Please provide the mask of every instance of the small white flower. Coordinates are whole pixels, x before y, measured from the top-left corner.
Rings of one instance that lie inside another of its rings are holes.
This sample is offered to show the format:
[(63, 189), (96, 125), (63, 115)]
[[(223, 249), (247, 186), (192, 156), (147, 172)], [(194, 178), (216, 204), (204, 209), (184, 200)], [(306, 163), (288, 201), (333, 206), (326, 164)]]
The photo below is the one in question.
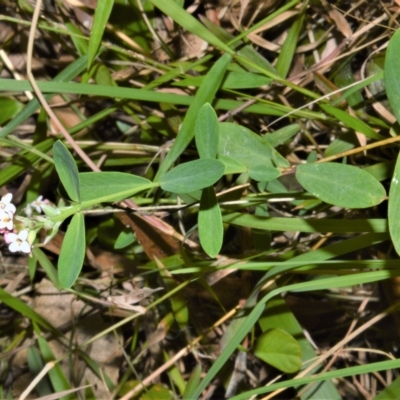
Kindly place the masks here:
[(28, 230), (22, 230), (17, 234), (13, 233), (9, 233), (7, 236), (7, 242), (9, 242), (9, 250), (12, 252), (16, 252), (18, 251), (29, 254), (31, 251), (31, 247), (28, 241), (27, 242), (28, 234), (29, 234)]
[(0, 230), (6, 229), (10, 231), (13, 229), (13, 214), (9, 212), (5, 211), (0, 208)]
[(16, 208), (11, 202), (12, 198), (12, 194), (10, 193), (7, 194), (1, 198), (0, 203), (0, 210), (13, 214), (16, 212)]
[(42, 201), (43, 197), (41, 194), (35, 201), (34, 201), (30, 203), (31, 207), (33, 207), (36, 211), (36, 212), (40, 214), (42, 212), (42, 208), (41, 207), (44, 202)]

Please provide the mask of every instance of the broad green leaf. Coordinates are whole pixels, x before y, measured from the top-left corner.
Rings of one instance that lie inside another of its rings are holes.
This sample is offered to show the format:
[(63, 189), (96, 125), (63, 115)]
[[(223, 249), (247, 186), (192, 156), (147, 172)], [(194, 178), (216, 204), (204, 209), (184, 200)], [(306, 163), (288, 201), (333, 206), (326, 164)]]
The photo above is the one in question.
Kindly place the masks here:
[(130, 228), (126, 231), (122, 230), (118, 236), (117, 239), (114, 244), (114, 248), (117, 249), (121, 249), (126, 247), (130, 245), (135, 242), (135, 237), (133, 233)]
[(73, 157), (61, 141), (58, 140), (54, 143), (53, 148), (53, 155), (55, 166), (61, 182), (63, 186), (71, 200), (76, 202), (80, 202), (80, 189), (79, 184), (78, 171), (76, 163)]
[(306, 191), (312, 194), (319, 199), (329, 204), (347, 208), (365, 208), (374, 206), (382, 202), (386, 196), (385, 190), (381, 183), (370, 174), (357, 167), (336, 163), (321, 163), (319, 164), (303, 164), (298, 166), (296, 172), (296, 178)]
[(85, 253), (86, 244), (85, 235), (85, 230), (84, 217), (81, 213), (77, 213), (72, 218), (64, 237), (58, 262), (58, 277), (63, 288), (68, 289), (72, 286), (80, 274), (83, 264)]
[(382, 390), (378, 395), (374, 397), (374, 400), (397, 400), (399, 396), (400, 390), (400, 377), (397, 377), (394, 381)]
[(251, 166), (249, 169), (249, 174), (250, 178), (260, 182), (268, 182), (273, 180), (279, 177), (281, 174), (279, 170), (271, 165), (270, 163), (270, 165), (264, 164), (266, 165), (261, 165)]
[(130, 196), (139, 191), (148, 189), (153, 186), (149, 180), (135, 175), (118, 172), (88, 172), (86, 173), (80, 173), (79, 177), (81, 192), (81, 196), (82, 202), (90, 201), (98, 199), (98, 203), (105, 202), (109, 202), (120, 201)]
[(399, 56), (400, 52), (400, 30), (397, 30), (394, 34), (390, 40), (386, 53), (385, 63), (384, 70), (384, 75), (386, 90), (387, 95), (393, 112), (398, 122), (400, 122), (400, 82), (399, 78), (400, 64), (400, 60)]
[(219, 126), (217, 116), (214, 110), (209, 103), (205, 103), (200, 109), (198, 115), (196, 119), (194, 128), (196, 145), (200, 158), (215, 158), (217, 154), (218, 149), (219, 133)]
[(223, 225), (221, 213), (217, 198), (212, 186), (203, 189), (202, 196), (200, 202), (200, 208), (198, 216), (198, 223), (199, 237), (202, 248), (209, 257), (213, 258), (218, 255), (221, 249), (223, 240)]
[(189, 193), (212, 185), (220, 179), (224, 173), (225, 167), (221, 161), (214, 159), (201, 159), (197, 160), (184, 163), (179, 165), (168, 172), (161, 178), (160, 183), (163, 190), (175, 193)]
[(0, 125), (4, 124), (4, 123), (12, 118), (24, 108), (23, 104), (12, 98), (0, 97), (0, 111), (1, 109), (0, 118)]
[(247, 167), (256, 167), (263, 165), (272, 166), (272, 162), (277, 167), (286, 168), (290, 166), (289, 162), (276, 151), (269, 143), (269, 142), (250, 130), (242, 126), (232, 123), (220, 123), (219, 136), (220, 138), (219, 143), (218, 154), (234, 158), (237, 161), (243, 164)]
[(162, 176), (172, 165), (179, 156), (185, 149), (194, 137), (194, 127), (197, 115), (204, 104), (208, 102), (212, 103), (224, 76), (226, 70), (232, 58), (226, 53), (215, 63), (206, 76), (202, 84), (198, 90), (194, 99), (187, 112), (176, 140), (159, 169), (154, 181), (158, 181)]
[(300, 129), (300, 125), (296, 124), (292, 124), (284, 127), (274, 132), (265, 134), (263, 137), (272, 147), (276, 147), (281, 144), (284, 143), (293, 137)]
[(399, 185), (400, 177), (400, 155), (398, 155), (397, 160), (390, 187), (388, 205), (388, 216), (389, 230), (392, 241), (397, 253), (400, 254), (400, 220), (399, 216), (400, 206), (400, 183)]
[(367, 137), (373, 139), (382, 140), (384, 136), (382, 136), (377, 133), (368, 125), (362, 121), (358, 118), (354, 117), (347, 112), (332, 106), (324, 104), (320, 104), (321, 108), (342, 122), (350, 128), (365, 135)]
[(218, 159), (224, 163), (225, 167), (225, 174), (234, 174), (246, 172), (248, 171), (248, 169), (245, 165), (238, 161), (234, 158), (224, 155), (218, 155)]
[[(230, 71), (226, 73), (226, 75), (221, 86), (224, 89), (240, 89), (259, 88), (262, 86), (268, 85), (271, 83), (272, 79), (262, 75), (249, 72), (242, 72)], [(182, 87), (193, 86), (197, 87), (201, 85), (204, 79), (204, 76), (196, 76), (184, 79), (177, 82), (173, 83), (173, 86), (178, 86)]]
[(115, 0), (98, 0), (96, 5), (90, 37), (88, 49), (88, 70), (93, 62), (99, 49), (106, 25), (110, 16), (113, 6)]
[(257, 357), (281, 371), (287, 373), (293, 373), (298, 371), (301, 366), (301, 348), (297, 341), (289, 334), (280, 329), (272, 329), (265, 332), (256, 340), (254, 351), (255, 356)]

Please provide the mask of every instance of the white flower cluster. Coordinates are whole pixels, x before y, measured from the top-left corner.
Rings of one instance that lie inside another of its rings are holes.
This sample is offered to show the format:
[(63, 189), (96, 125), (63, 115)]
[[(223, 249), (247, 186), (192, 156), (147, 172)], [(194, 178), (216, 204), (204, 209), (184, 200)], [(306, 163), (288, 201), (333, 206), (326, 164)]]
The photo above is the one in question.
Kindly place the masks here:
[[(9, 246), (9, 250), (12, 252), (17, 252), (19, 251), (30, 255), (32, 248), (32, 243), (36, 234), (32, 235), (29, 235), (30, 231), (25, 228), (18, 231), (18, 230), (14, 223), (14, 217), (16, 210), (15, 205), (11, 203), (12, 198), (12, 194), (10, 193), (2, 197), (0, 201), (0, 231), (4, 236), (4, 240)], [(28, 205), (27, 208), (29, 210), (27, 214), (32, 214), (32, 206), (37, 212), (41, 212), (42, 195), (38, 199)]]

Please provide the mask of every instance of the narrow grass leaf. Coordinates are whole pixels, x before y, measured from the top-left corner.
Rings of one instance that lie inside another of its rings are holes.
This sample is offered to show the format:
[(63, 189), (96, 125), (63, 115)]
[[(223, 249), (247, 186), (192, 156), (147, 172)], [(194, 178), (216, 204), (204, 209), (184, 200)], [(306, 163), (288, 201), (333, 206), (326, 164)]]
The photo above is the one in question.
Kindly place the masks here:
[(88, 69), (90, 68), (92, 63), (94, 60), (99, 49), (106, 25), (110, 16), (114, 4), (114, 0), (98, 0), (97, 3), (93, 20), (88, 49)]
[(53, 284), (59, 291), (62, 290), (62, 286), (58, 278), (57, 270), (56, 269), (46, 255), (40, 248), (36, 247), (34, 247), (32, 251), (33, 256), (35, 257), (46, 273), (47, 277), (50, 279)]
[(53, 155), (55, 166), (61, 182), (63, 186), (71, 200), (76, 202), (80, 202), (80, 190), (78, 173), (78, 169), (75, 160), (71, 154), (61, 141), (58, 141), (53, 144)]
[(63, 288), (68, 289), (74, 284), (82, 268), (85, 254), (86, 243), (85, 236), (85, 230), (84, 217), (81, 213), (77, 213), (72, 218), (64, 237), (58, 262), (58, 277)]
[(400, 122), (400, 82), (399, 78), (400, 64), (400, 59), (398, 55), (400, 54), (400, 30), (396, 30), (396, 31), (390, 40), (386, 53), (384, 69), (384, 75), (386, 90), (387, 95), (393, 112), (398, 122)]
[(175, 193), (189, 193), (212, 185), (222, 177), (225, 171), (225, 166), (221, 161), (214, 159), (200, 159), (184, 163), (179, 165), (168, 172), (161, 178), (160, 183), (163, 190)]
[(105, 202), (113, 202), (122, 200), (140, 191), (145, 190), (157, 185), (152, 184), (152, 182), (144, 178), (131, 174), (111, 171), (109, 172), (88, 172), (79, 174), (79, 178), (82, 202), (95, 201), (97, 199), (98, 203)]
[[(56, 393), (71, 389), (71, 387), (59, 364), (60, 363), (55, 363), (54, 367), (49, 370), (48, 374), (53, 387)], [(40, 351), (45, 362), (46, 363), (53, 361), (56, 359), (48, 343), (45, 338), (39, 336), (37, 340), (39, 345)], [(63, 400), (72, 400), (76, 398), (71, 395), (67, 396), (63, 396)]]
[(26, 304), (22, 301), (6, 292), (4, 289), (0, 288), (0, 301), (18, 313), (26, 317), (30, 320), (34, 322), (51, 332), (55, 334), (59, 334), (59, 332), (49, 323)]
[(381, 183), (368, 173), (359, 168), (348, 165), (336, 163), (323, 163), (319, 164), (303, 164), (298, 166), (296, 172), (296, 177), (299, 183), (310, 193), (319, 199), (329, 204), (347, 208), (365, 208), (374, 206), (382, 202), (386, 196), (385, 190)]
[(233, 50), (220, 40), (195, 18), (185, 10), (176, 3), (172, 1), (168, 0), (151, 0), (151, 2), (163, 12), (188, 31), (194, 34), (207, 42), (212, 45), (228, 53), (233, 54)]
[(388, 216), (389, 230), (393, 244), (397, 253), (400, 254), (400, 220), (399, 216), (400, 204), (400, 155), (398, 155), (393, 175), (390, 186), (388, 205)]
[(290, 218), (276, 217), (261, 217), (248, 214), (232, 213), (223, 217), (224, 222), (253, 228), (276, 231), (309, 232), (323, 232), (344, 233), (381, 232), (383, 233), (388, 231), (388, 226), (387, 219), (380, 219), (376, 218), (368, 219), (353, 219), (348, 221), (335, 219), (321, 219), (313, 218), (305, 219), (297, 217)]
[(347, 112), (332, 106), (324, 104), (320, 104), (320, 107), (325, 111), (334, 116), (335, 118), (343, 123), (350, 128), (365, 135), (367, 137), (371, 139), (381, 140), (385, 138), (384, 137), (375, 132), (369, 125), (362, 121), (358, 118), (354, 117)]
[[(262, 70), (266, 72), (266, 75), (271, 74), (276, 75), (277, 73), (275, 69), (272, 64), (250, 45), (245, 43), (241, 40), (235, 41), (236, 37), (232, 35), (225, 30), (221, 27), (215, 24), (206, 18), (202, 18), (200, 15), (200, 18), (204, 25), (215, 35), (222, 41), (225, 43), (232, 43), (232, 47), (236, 53), (252, 63), (258, 66)], [(247, 64), (243, 64), (244, 67), (251, 72), (261, 72), (258, 70), (253, 68)]]
[(279, 370), (286, 373), (294, 373), (300, 370), (301, 364), (301, 348), (297, 341), (292, 336), (281, 329), (271, 329), (260, 335), (256, 341), (254, 349), (254, 355), (265, 362), (273, 366)]
[[(375, 374), (381, 371), (397, 370), (400, 366), (400, 362), (399, 358), (394, 360), (377, 362), (354, 367), (348, 367), (301, 378), (283, 381), (283, 382), (276, 383), (249, 391), (245, 392), (230, 399), (233, 400), (247, 400), (255, 396), (274, 391), (283, 388), (288, 388), (299, 385), (307, 385), (307, 384), (325, 381), (366, 374)], [(374, 400), (379, 398), (381, 400), (389, 400), (393, 397), (379, 397), (379, 394), (378, 397), (374, 397)], [(398, 394), (396, 391), (396, 396), (392, 398), (398, 400)]]
[(158, 181), (162, 176), (171, 166), (188, 145), (194, 136), (194, 127), (196, 119), (201, 107), (206, 103), (212, 103), (224, 76), (226, 70), (232, 58), (228, 54), (224, 54), (212, 67), (206, 76), (202, 84), (198, 90), (194, 99), (187, 112), (177, 137), (173, 145), (164, 161), (160, 167), (154, 181)]
[(192, 372), (186, 385), (184, 393), (182, 399), (185, 400), (191, 400), (193, 397), (193, 393), (195, 389), (198, 385), (200, 381), (202, 369), (201, 370), (201, 365), (197, 364), (194, 368)]
[[(223, 81), (221, 87), (224, 89), (242, 89), (259, 88), (262, 86), (269, 85), (272, 81), (272, 79), (259, 74), (248, 72), (239, 72), (231, 71), (227, 72), (226, 76)], [(180, 80), (180, 81), (173, 83), (173, 86), (185, 87), (190, 86), (199, 87), (205, 78), (202, 76), (196, 76)]]
[[(8, 124), (1, 129), (0, 133), (0, 137), (5, 137), (19, 126), (31, 116), (40, 106), (40, 102), (35, 98), (28, 103)], [(87, 64), (87, 55), (86, 55), (79, 58), (70, 64), (52, 80), (54, 83), (61, 82), (67, 82), (73, 79), (77, 76), (84, 71), (85, 67)], [(48, 100), (52, 98), (58, 91), (54, 91), (54, 94), (49, 95), (45, 96), (45, 99)], [(33, 90), (31, 88), (27, 90)]]
[(282, 78), (286, 78), (293, 60), (297, 46), (297, 42), (303, 25), (304, 17), (304, 9), (296, 19), (289, 30), (288, 34), (280, 51), (276, 65), (276, 71)]
[(202, 248), (209, 257), (213, 258), (218, 255), (221, 249), (223, 241), (223, 225), (221, 211), (213, 187), (207, 187), (203, 189), (200, 204), (200, 208), (198, 216), (198, 223), (199, 237)]
[[(275, 296), (284, 292), (297, 291), (306, 292), (316, 290), (323, 290), (331, 288), (346, 287), (371, 282), (375, 282), (389, 278), (393, 274), (389, 271), (375, 271), (351, 275), (347, 276), (345, 280), (336, 277), (307, 282), (300, 283), (282, 287), (273, 290), (263, 297), (252, 309), (248, 316), (244, 319), (242, 323), (238, 325), (238, 329), (215, 362), (213, 364), (193, 394), (193, 399), (197, 399), (225, 364), (244, 338), (257, 322), (264, 310), (266, 303)], [(295, 385), (301, 383), (296, 380)]]
[[(39, 352), (36, 347), (32, 346), (28, 348), (27, 357), (28, 365), (30, 374), (34, 377), (40, 373), (44, 367), (44, 365)], [(38, 383), (35, 387), (35, 389), (41, 397), (52, 394), (53, 392), (50, 382), (47, 376), (44, 376)]]
[(198, 115), (196, 119), (194, 128), (196, 145), (200, 158), (215, 158), (217, 154), (218, 149), (219, 135), (219, 127), (217, 115), (212, 107), (209, 103), (205, 103), (200, 109)]

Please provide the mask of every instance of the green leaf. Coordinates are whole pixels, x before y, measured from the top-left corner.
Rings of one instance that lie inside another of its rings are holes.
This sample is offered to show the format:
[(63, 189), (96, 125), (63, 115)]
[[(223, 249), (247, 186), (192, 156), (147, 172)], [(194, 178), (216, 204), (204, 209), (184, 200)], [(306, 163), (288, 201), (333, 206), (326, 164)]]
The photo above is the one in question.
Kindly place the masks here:
[(294, 57), (298, 39), (302, 28), (304, 17), (304, 12), (307, 7), (303, 7), (303, 10), (300, 15), (296, 19), (290, 28), (288, 34), (280, 51), (276, 65), (276, 69), (278, 73), (282, 78), (286, 78), (288, 73)]
[(200, 158), (216, 158), (217, 153), (218, 149), (219, 133), (219, 126), (217, 116), (213, 108), (209, 103), (205, 103), (200, 109), (198, 115), (196, 119), (194, 128), (196, 145)]
[(254, 350), (255, 355), (262, 360), (283, 372), (288, 373), (293, 373), (298, 371), (301, 366), (301, 348), (297, 341), (289, 334), (280, 329), (272, 329), (265, 332), (257, 339)]
[(374, 397), (374, 400), (396, 400), (398, 399), (398, 395), (400, 391), (400, 377), (398, 377), (390, 384), (381, 391), (378, 395)]
[(201, 370), (201, 365), (197, 364), (194, 368), (192, 372), (186, 385), (184, 393), (182, 397), (183, 400), (189, 400), (193, 399), (193, 393), (195, 389), (198, 385), (200, 381), (202, 368)]
[(202, 106), (207, 102), (211, 103), (213, 101), (224, 76), (226, 70), (231, 60), (230, 54), (224, 54), (213, 66), (207, 74), (202, 84), (198, 90), (194, 99), (189, 108), (177, 137), (173, 145), (159, 169), (156, 176), (155, 181), (158, 181), (163, 174), (168, 170), (194, 137), (194, 127), (196, 118)]
[(88, 69), (90, 68), (92, 63), (95, 58), (101, 43), (104, 31), (112, 10), (114, 4), (114, 0), (98, 0), (97, 3), (93, 20), (92, 28), (90, 36), (88, 52)]
[[(242, 89), (259, 88), (262, 86), (269, 85), (272, 81), (272, 79), (262, 75), (244, 71), (245, 72), (241, 72), (231, 71), (227, 72), (221, 87), (224, 89)], [(201, 85), (204, 79), (204, 76), (196, 76), (183, 79), (177, 82), (173, 83), (173, 86), (185, 87), (189, 86), (193, 86), (197, 87)]]
[(388, 207), (388, 218), (389, 230), (392, 241), (397, 253), (400, 254), (400, 220), (399, 216), (400, 204), (400, 187), (399, 183), (400, 179), (400, 155), (399, 153), (391, 182), (389, 194)]
[(71, 200), (78, 202), (80, 202), (80, 189), (79, 184), (78, 171), (77, 166), (73, 157), (61, 141), (58, 140), (54, 143), (53, 148), (53, 155), (55, 166), (61, 182)]
[(273, 162), (276, 167), (286, 168), (290, 165), (288, 161), (277, 152), (269, 143), (269, 142), (250, 130), (242, 126), (232, 123), (220, 123), (219, 136), (219, 141), (218, 156), (223, 155), (231, 157), (248, 167), (256, 167), (262, 165), (272, 165)]
[(229, 157), (225, 155), (218, 155), (218, 159), (224, 163), (225, 167), (225, 174), (233, 174), (247, 172), (248, 168), (243, 164), (236, 160), (235, 158)]
[(342, 122), (350, 128), (365, 135), (367, 137), (373, 139), (382, 140), (384, 137), (378, 134), (368, 125), (362, 121), (358, 118), (354, 117), (347, 112), (332, 106), (324, 104), (320, 104), (321, 108)]
[(163, 190), (175, 193), (189, 193), (212, 185), (220, 179), (224, 173), (225, 167), (221, 161), (214, 159), (201, 159), (181, 164), (168, 172), (161, 178), (160, 183)]
[(296, 177), (299, 183), (310, 193), (319, 199), (329, 204), (347, 208), (365, 208), (374, 206), (382, 202), (386, 196), (385, 190), (381, 183), (374, 178), (371, 174), (359, 168), (348, 165), (336, 163), (322, 163), (320, 164), (303, 164), (298, 166), (296, 172)]
[(213, 258), (218, 255), (221, 249), (223, 241), (223, 234), (224, 232), (221, 211), (213, 187), (205, 187), (203, 190), (200, 202), (200, 208), (198, 216), (198, 223), (199, 237), (202, 248), (209, 257)]
[(263, 137), (272, 147), (276, 147), (281, 144), (284, 143), (293, 137), (300, 129), (300, 125), (296, 124), (292, 124), (284, 127), (274, 132), (265, 134)]
[(35, 257), (46, 273), (48, 277), (56, 288), (56, 289), (60, 291), (62, 290), (62, 286), (58, 279), (57, 270), (56, 270), (51, 262), (46, 255), (40, 248), (36, 247), (35, 246), (32, 250), (33, 257), (34, 256)]
[(98, 203), (105, 202), (112, 202), (122, 200), (141, 190), (145, 190), (152, 186), (151, 181), (135, 175), (118, 172), (89, 172), (85, 173), (80, 173), (79, 177), (81, 192), (81, 196), (82, 202), (90, 201), (98, 199)]
[(400, 82), (399, 78), (400, 64), (399, 51), (400, 53), (400, 30), (397, 30), (394, 34), (390, 40), (386, 53), (384, 72), (384, 77), (385, 81), (386, 91), (391, 107), (396, 118), (399, 123), (400, 121)]
[(14, 116), (24, 108), (23, 104), (11, 98), (0, 97), (0, 107), (1, 111), (0, 116), (0, 125), (14, 117)]
[(188, 31), (192, 33), (201, 38), (212, 45), (226, 52), (232, 54), (233, 50), (220, 40), (203, 25), (194, 17), (176, 3), (169, 0), (151, 0), (151, 2), (163, 12)]
[(63, 288), (68, 289), (74, 284), (82, 268), (85, 254), (86, 243), (85, 238), (85, 231), (84, 216), (80, 213), (78, 213), (73, 216), (69, 225), (63, 241), (58, 262), (58, 277)]
[(258, 165), (250, 167), (249, 172), (249, 174), (250, 178), (260, 182), (268, 182), (273, 180), (279, 177), (281, 174), (279, 170), (271, 165)]

